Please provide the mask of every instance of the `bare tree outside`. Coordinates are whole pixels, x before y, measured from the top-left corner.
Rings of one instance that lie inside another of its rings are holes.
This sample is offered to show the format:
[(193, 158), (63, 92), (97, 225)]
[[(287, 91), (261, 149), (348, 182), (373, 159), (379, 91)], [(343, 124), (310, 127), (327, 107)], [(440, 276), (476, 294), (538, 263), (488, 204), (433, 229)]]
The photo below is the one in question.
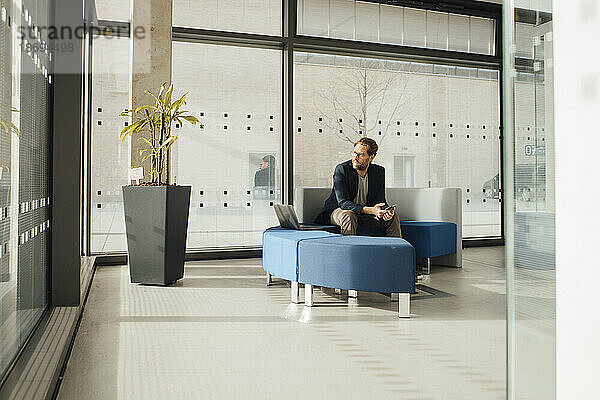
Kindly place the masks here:
[[(334, 57), (336, 68), (329, 71), (328, 84), (323, 87), (315, 87), (312, 104), (301, 104), (303, 114), (317, 119), (327, 131), (332, 132), (340, 139), (352, 143), (362, 137), (372, 137), (381, 142), (392, 132), (397, 131), (401, 122), (409, 113), (409, 97), (407, 87), (410, 64), (406, 63), (372, 59), (344, 57)], [(330, 111), (324, 113), (324, 108)]]

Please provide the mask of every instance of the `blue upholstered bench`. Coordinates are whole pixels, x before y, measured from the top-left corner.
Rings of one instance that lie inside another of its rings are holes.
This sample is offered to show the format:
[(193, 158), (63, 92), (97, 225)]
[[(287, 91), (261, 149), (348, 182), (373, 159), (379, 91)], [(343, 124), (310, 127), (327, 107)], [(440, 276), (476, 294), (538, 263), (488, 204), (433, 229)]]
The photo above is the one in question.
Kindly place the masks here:
[(312, 306), (312, 285), (349, 290), (349, 297), (356, 297), (356, 291), (398, 293), (400, 317), (409, 317), (410, 307), (410, 293), (415, 293), (415, 250), (406, 240), (399, 238), (377, 237), (347, 237), (322, 231), (299, 231), (271, 228), (263, 233), (263, 268), (267, 273), (269, 284), (271, 275), (291, 281), (291, 298), (294, 303), (299, 302), (299, 282), (305, 284), (305, 305)]

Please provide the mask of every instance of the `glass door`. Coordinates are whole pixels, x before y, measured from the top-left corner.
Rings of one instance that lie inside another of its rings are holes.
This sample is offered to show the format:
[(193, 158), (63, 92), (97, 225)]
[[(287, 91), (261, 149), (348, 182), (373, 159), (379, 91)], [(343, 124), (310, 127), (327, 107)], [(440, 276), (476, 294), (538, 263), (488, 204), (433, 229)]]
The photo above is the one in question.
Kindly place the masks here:
[(506, 1), (504, 24), (505, 106), (504, 110), (505, 180), (503, 197), (506, 202), (507, 329), (507, 399), (555, 399), (556, 365), (556, 325), (555, 224), (554, 161), (553, 40), (552, 1), (540, 1), (538, 8), (519, 8), (514, 1)]

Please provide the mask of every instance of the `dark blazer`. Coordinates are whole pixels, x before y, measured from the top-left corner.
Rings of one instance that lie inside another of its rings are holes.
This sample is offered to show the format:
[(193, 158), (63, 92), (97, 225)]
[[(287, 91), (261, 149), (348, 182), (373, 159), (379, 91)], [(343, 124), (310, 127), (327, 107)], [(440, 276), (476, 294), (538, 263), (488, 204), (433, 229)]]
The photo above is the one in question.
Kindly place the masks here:
[[(358, 173), (352, 166), (352, 161), (349, 160), (345, 162), (337, 165), (333, 177), (333, 188), (330, 197), (326, 200), (322, 210), (315, 220), (317, 224), (329, 225), (331, 214), (336, 208), (340, 208), (344, 210), (352, 210), (358, 215), (361, 213), (363, 206), (353, 203), (358, 191)], [(385, 197), (385, 171), (384, 167), (374, 164), (370, 164), (367, 172), (368, 176), (368, 192), (366, 202), (366, 206), (373, 206), (379, 203), (387, 203)]]

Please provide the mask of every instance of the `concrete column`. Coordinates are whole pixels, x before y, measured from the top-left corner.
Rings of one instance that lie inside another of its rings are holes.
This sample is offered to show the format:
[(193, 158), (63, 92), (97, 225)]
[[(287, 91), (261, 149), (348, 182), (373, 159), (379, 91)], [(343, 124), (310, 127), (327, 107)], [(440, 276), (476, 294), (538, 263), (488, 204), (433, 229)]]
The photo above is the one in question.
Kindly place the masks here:
[[(170, 83), (172, 71), (172, 17), (173, 9), (172, 0), (132, 0), (131, 36), (132, 42), (132, 109), (148, 104), (153, 104), (154, 99), (143, 91), (148, 90), (156, 94), (164, 82)], [(149, 158), (142, 165), (139, 150), (145, 147), (134, 138), (131, 143), (131, 167), (144, 166), (144, 181), (150, 181), (150, 162)]]

